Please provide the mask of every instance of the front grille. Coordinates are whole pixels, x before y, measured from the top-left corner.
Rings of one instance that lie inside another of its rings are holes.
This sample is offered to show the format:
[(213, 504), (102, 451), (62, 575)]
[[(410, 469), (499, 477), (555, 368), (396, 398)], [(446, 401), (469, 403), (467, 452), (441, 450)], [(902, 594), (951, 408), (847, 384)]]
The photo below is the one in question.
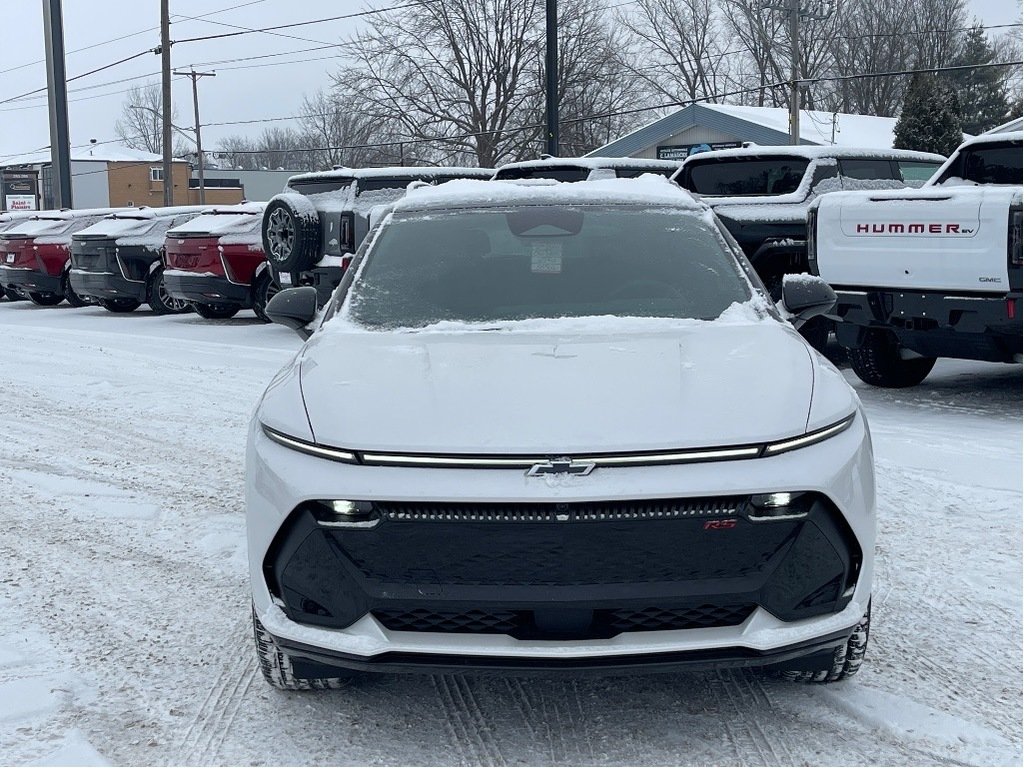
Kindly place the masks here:
[[(774, 525), (763, 529), (737, 523), (727, 535), (718, 535), (704, 527), (712, 520), (733, 519), (742, 522), (748, 497), (700, 497), (694, 498), (557, 503), (509, 503), (373, 502), (382, 519), (380, 526), (355, 534), (336, 529), (332, 535), (351, 562), (369, 579), (381, 583), (526, 586), (551, 586), (677, 582), (711, 578), (744, 578), (760, 573), (791, 544), (797, 525)], [(707, 550), (717, 544), (726, 545), (712, 557)]]
[(516, 612), (473, 610), (462, 613), (447, 613), (437, 612), (426, 609), (414, 609), (407, 611), (375, 611), (374, 616), (388, 629), (399, 631), (437, 632), (452, 633), (486, 633), (511, 634), (521, 625), (522, 619)]
[(441, 612), (428, 609), (394, 610), (374, 610), (373, 614), (387, 629), (399, 631), (450, 633), (503, 634), (522, 639), (538, 639), (565, 638), (588, 639), (609, 638), (624, 632), (678, 630), (733, 626), (740, 624), (748, 618), (755, 608), (754, 603), (746, 603), (718, 605), (705, 603), (697, 606), (668, 608), (656, 607), (585, 611), (569, 609), (574, 615), (571, 625), (565, 625), (547, 615), (527, 610), (473, 610), (462, 612)]
[(747, 497), (723, 497), (719, 498), (676, 499), (609, 502), (580, 502), (569, 504), (540, 503), (494, 504), (407, 502), (374, 502), (382, 518), (399, 522), (536, 523), (595, 522), (661, 520), (701, 517), (728, 516), (738, 514)]

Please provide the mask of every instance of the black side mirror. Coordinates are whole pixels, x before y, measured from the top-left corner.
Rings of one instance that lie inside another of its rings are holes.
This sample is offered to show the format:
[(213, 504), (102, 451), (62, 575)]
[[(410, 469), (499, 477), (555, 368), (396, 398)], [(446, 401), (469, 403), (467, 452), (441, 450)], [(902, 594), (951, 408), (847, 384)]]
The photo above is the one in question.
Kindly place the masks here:
[(308, 339), (312, 332), (308, 326), (315, 319), (317, 312), (317, 292), (315, 287), (308, 286), (282, 290), (271, 298), (266, 307), (266, 314), (275, 324), (280, 324), (293, 330), (304, 339)]
[(797, 329), (812, 318), (829, 313), (836, 305), (837, 297), (832, 288), (820, 277), (807, 274), (784, 274), (783, 280), (781, 305)]

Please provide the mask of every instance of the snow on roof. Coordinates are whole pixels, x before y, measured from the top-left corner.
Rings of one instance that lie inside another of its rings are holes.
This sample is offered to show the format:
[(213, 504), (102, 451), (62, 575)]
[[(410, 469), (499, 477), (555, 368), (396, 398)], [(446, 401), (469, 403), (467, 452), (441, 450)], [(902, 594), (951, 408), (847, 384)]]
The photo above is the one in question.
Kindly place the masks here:
[(1024, 140), (1024, 131), (1005, 131), (993, 133), (991, 132), (975, 137), (969, 139), (962, 144), (961, 147), (973, 146), (978, 144), (999, 143), (1010, 141), (1020, 141)]
[(488, 178), (494, 173), (494, 169), (473, 167), (418, 167), (396, 166), (394, 167), (347, 168), (339, 168), (332, 170), (300, 174), (289, 178), (288, 183), (307, 180), (359, 179), (366, 178), (391, 178), (407, 176), (411, 179), (426, 178), (434, 176), (449, 176), (464, 173), (467, 177)]
[(865, 147), (820, 146), (803, 145), (765, 147), (755, 146), (744, 148), (717, 150), (699, 153), (688, 157), (683, 163), (689, 164), (708, 159), (737, 157), (742, 158), (781, 156), (794, 156), (809, 159), (855, 157), (868, 157), (880, 159), (897, 159), (939, 162), (944, 162), (946, 158), (942, 155), (908, 150), (884, 149)]
[(674, 161), (620, 157), (549, 157), (538, 159), (521, 161), (508, 163), (499, 167), (496, 172), (500, 172), (506, 169), (519, 168), (573, 167), (589, 169), (606, 169), (629, 168), (659, 170), (678, 168), (680, 162)]
[(457, 180), (438, 185), (413, 188), (394, 206), (394, 210), (400, 211), (460, 207), (490, 207), (508, 205), (582, 205), (611, 204), (669, 206), (697, 211), (708, 210), (706, 206), (677, 185), (660, 175), (646, 175), (630, 179), (612, 179), (571, 183), (556, 182), (523, 184), (513, 181)]
[[(72, 147), (71, 152), (71, 160), (75, 162), (129, 162), (162, 163), (162, 155), (155, 154), (118, 145), (108, 144), (85, 147)], [(0, 162), (0, 167), (6, 167), (47, 164), (51, 162), (51, 154), (49, 150), (44, 150), (10, 158)]]
[[(623, 156), (634, 155), (670, 141), (685, 142), (685, 132), (696, 127), (712, 129), (722, 134), (766, 146), (789, 144), (789, 111), (784, 108), (695, 103), (669, 113), (591, 152), (588, 156)], [(863, 147), (886, 149), (893, 146), (896, 118), (805, 110), (800, 110), (800, 142), (805, 145)]]
[(1015, 119), (984, 132), (983, 135), (1002, 133), (1020, 132), (1024, 126), (1024, 118), (1019, 117)]
[(162, 241), (164, 231), (178, 219), (197, 216), (209, 208), (204, 206), (173, 206), (175, 207), (125, 209), (105, 217), (76, 233), (75, 238), (95, 237), (116, 238), (125, 244), (130, 244), (125, 238), (133, 237), (131, 244), (148, 244), (152, 241), (158, 240)]
[(78, 210), (42, 211), (37, 215), (6, 230), (2, 236), (6, 238), (38, 238), (44, 236), (60, 236), (70, 242), (70, 233), (86, 227), (119, 209), (84, 209)]
[[(807, 110), (800, 110), (800, 135), (802, 140), (818, 145), (827, 145), (880, 148), (889, 148), (893, 146), (896, 118)], [(707, 104), (703, 106), (714, 111), (761, 125), (785, 134), (789, 134), (789, 110), (784, 108)]]

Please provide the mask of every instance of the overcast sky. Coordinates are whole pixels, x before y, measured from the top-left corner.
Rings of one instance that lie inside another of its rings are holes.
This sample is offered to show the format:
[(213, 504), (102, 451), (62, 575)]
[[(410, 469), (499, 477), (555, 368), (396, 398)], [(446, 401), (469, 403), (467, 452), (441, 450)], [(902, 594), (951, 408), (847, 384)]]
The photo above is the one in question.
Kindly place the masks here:
[[(256, 135), (264, 125), (215, 126), (218, 122), (252, 120), (298, 114), (303, 94), (328, 85), (332, 50), (293, 52), (338, 43), (358, 32), (360, 20), (346, 19), (281, 31), (281, 35), (251, 34), (225, 39), (177, 44), (172, 49), (172, 66), (218, 72), (216, 77), (200, 79), (200, 100), (204, 147), (212, 151), (224, 136), (241, 133)], [(159, 43), (159, 0), (64, 0), (65, 45), (69, 78), (154, 47)], [(392, 0), (208, 0), (171, 0), (172, 40), (236, 31), (225, 23), (258, 28), (347, 14), (394, 4)], [(160, 57), (151, 53), (68, 85), (72, 145), (115, 139), (114, 123), (122, 108), (126, 90), (134, 82), (113, 82), (151, 74), (153, 82), (159, 82)], [(0, 36), (4, 40), (0, 60), (0, 103), (46, 85), (41, 0), (0, 0)], [(38, 96), (0, 104), (0, 158), (49, 146), (45, 92)], [(988, 25), (1020, 22), (1020, 7), (1016, 0), (968, 0), (970, 11)], [(175, 77), (172, 96), (181, 127), (193, 125), (190, 80)], [(277, 53), (290, 54), (242, 63), (228, 63), (230, 59)]]

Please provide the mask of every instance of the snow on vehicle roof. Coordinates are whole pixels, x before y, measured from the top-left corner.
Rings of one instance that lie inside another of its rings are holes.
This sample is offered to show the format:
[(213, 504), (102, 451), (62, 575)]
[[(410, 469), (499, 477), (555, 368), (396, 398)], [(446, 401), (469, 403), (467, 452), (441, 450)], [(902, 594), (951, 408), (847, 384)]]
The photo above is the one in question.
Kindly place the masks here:
[(795, 146), (754, 146), (747, 148), (741, 148), (709, 151), (690, 156), (682, 164), (687, 165), (705, 160), (783, 156), (800, 157), (810, 160), (822, 158), (868, 157), (878, 159), (896, 159), (944, 162), (946, 158), (938, 154), (907, 150), (889, 149), (881, 149), (829, 146), (793, 145)]
[(998, 133), (989, 133), (980, 135), (967, 140), (957, 148), (958, 150), (980, 144), (1011, 142), (1014, 141), (1024, 141), (1024, 131), (1005, 131)]
[(637, 205), (668, 206), (695, 211), (708, 211), (707, 206), (669, 180), (657, 174), (645, 174), (639, 178), (598, 180), (570, 183), (560, 182), (521, 184), (515, 181), (454, 180), (440, 185), (413, 188), (393, 206), (395, 211), (466, 207), (494, 207), (508, 205)]
[(81, 209), (79, 210), (49, 210), (41, 211), (27, 220), (18, 223), (5, 231), (2, 237), (13, 238), (40, 238), (44, 236), (57, 236), (67, 234), (66, 239), (70, 239), (70, 232), (83, 228), (73, 226), (77, 223), (86, 222), (83, 226), (87, 226), (94, 221), (121, 209)]
[(550, 157), (509, 163), (499, 167), (495, 173), (514, 168), (542, 168), (554, 166), (559, 167), (571, 166), (593, 170), (598, 169), (611, 169), (624, 168), (662, 170), (679, 167), (680, 162), (676, 161), (623, 157)]
[(102, 219), (74, 234), (74, 239), (82, 239), (99, 237), (117, 239), (119, 244), (132, 245), (149, 245), (155, 242), (162, 243), (166, 230), (176, 220), (198, 216), (209, 208), (205, 206), (174, 206), (176, 207), (128, 209), (120, 211)]
[(431, 166), (421, 167), (397, 166), (393, 167), (345, 168), (296, 175), (289, 178), (288, 182), (289, 186), (294, 182), (323, 180), (350, 179), (390, 178), (407, 176), (412, 179), (435, 176), (450, 176), (456, 174), (465, 174), (471, 177), (489, 177), (494, 174), (494, 169), (474, 167), (435, 167)]
[(218, 237), (229, 235), (239, 235), (255, 231), (259, 232), (266, 203), (247, 203), (234, 206), (220, 206), (167, 231), (167, 237), (196, 236), (203, 235)]

